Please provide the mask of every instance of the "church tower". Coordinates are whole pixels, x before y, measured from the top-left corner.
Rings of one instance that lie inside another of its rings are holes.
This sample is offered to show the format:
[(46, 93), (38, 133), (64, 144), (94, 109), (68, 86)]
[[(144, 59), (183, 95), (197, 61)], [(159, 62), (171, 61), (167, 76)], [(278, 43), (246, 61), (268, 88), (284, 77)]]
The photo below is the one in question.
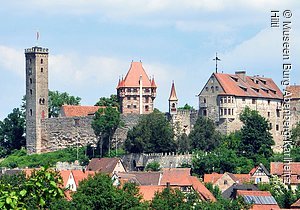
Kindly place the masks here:
[(169, 113), (172, 115), (177, 114), (177, 110), (178, 100), (176, 93), (174, 82), (173, 80), (172, 84), (171, 91), (169, 99)]
[(25, 53), (26, 86), (26, 144), (28, 154), (37, 153), (41, 153), (41, 121), (46, 118), (48, 118), (48, 49), (36, 46), (31, 48), (25, 49)]

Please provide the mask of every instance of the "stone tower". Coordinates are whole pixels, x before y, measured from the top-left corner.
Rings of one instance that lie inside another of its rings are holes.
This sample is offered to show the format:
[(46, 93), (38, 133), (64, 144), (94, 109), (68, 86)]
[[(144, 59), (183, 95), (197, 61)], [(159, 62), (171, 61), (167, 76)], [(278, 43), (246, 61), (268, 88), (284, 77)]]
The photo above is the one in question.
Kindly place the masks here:
[(26, 143), (27, 151), (29, 154), (41, 152), (41, 122), (43, 119), (48, 117), (48, 49), (36, 46), (31, 48), (25, 49), (26, 69)]
[(171, 91), (169, 99), (169, 113), (172, 115), (177, 114), (177, 110), (178, 100), (176, 93), (174, 82), (173, 80), (172, 84)]
[(144, 69), (141, 62), (132, 62), (129, 70), (125, 78), (119, 81), (117, 88), (117, 93), (118, 99), (120, 103), (120, 109), (121, 113), (126, 114), (132, 113), (135, 114), (148, 114), (153, 112), (154, 106), (154, 100), (156, 96), (156, 91), (157, 87), (155, 83), (154, 78), (150, 79), (149, 78)]

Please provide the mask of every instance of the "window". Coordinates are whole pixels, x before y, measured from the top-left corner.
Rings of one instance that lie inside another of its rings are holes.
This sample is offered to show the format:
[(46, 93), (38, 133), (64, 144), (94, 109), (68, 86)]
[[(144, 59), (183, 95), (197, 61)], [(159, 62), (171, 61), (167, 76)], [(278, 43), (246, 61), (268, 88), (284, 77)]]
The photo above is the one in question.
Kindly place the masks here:
[(43, 64), (43, 59), (41, 59), (41, 64)]
[(40, 104), (43, 105), (45, 104), (45, 99), (44, 98), (40, 98), (39, 101)]
[(272, 128), (272, 123), (269, 123), (269, 126), (271, 130)]
[(203, 98), (203, 103), (206, 103), (206, 98)]
[(268, 117), (270, 117), (270, 112), (268, 112)]
[(137, 107), (137, 105), (133, 105), (133, 108), (136, 109)]
[(276, 131), (279, 131), (279, 126), (280, 125), (276, 124)]
[(224, 115), (227, 115), (227, 109), (224, 109)]
[(150, 92), (149, 88), (145, 88), (145, 92), (147, 93)]
[(145, 107), (145, 111), (149, 111), (149, 106), (147, 104)]
[(226, 180), (224, 180), (224, 185), (227, 185), (228, 183), (228, 181)]
[(32, 78), (30, 78), (30, 84), (32, 84)]
[(224, 103), (227, 103), (227, 97), (224, 97)]
[(149, 103), (149, 97), (146, 97), (145, 99), (145, 103)]
[(222, 117), (223, 113), (223, 109), (220, 109), (220, 114)]
[(135, 100), (137, 100), (137, 97), (135, 96), (132, 98)]
[(252, 99), (252, 104), (255, 104), (256, 103), (256, 99)]
[(127, 96), (127, 100), (130, 100), (132, 98), (129, 96)]
[(137, 88), (135, 88), (134, 87), (133, 92), (137, 92)]
[(218, 91), (219, 89), (218, 85), (217, 87), (216, 85), (215, 90)]
[(276, 116), (279, 117), (280, 117), (280, 110), (278, 109), (276, 109)]
[(228, 103), (231, 103), (231, 97), (228, 98)]
[(205, 87), (205, 90), (208, 91), (210, 89), (207, 87)]
[(41, 72), (43, 72), (43, 68), (41, 68)]
[(220, 100), (220, 104), (223, 104), (223, 97), (221, 97)]
[(231, 109), (228, 109), (228, 115), (231, 115)]
[(74, 119), (74, 126), (77, 127), (79, 126), (79, 119)]
[(245, 98), (242, 98), (242, 101), (245, 102)]
[(32, 89), (30, 89), (30, 93), (32, 96)]
[(127, 92), (131, 92), (131, 88), (127, 88)]
[(268, 105), (270, 105), (270, 100), (268, 100)]
[(211, 86), (211, 90), (213, 94), (214, 92), (214, 86)]
[(30, 109), (30, 116), (32, 116), (33, 112), (32, 113), (32, 109)]
[(132, 106), (128, 105), (127, 104), (127, 108), (130, 108)]
[(203, 116), (207, 116), (207, 110), (205, 108), (203, 111)]

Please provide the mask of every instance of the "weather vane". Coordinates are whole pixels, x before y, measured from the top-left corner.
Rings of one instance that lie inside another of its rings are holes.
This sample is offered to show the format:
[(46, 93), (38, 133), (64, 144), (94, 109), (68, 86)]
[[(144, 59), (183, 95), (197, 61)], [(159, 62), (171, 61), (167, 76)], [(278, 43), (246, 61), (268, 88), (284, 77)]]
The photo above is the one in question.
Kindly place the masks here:
[(216, 61), (216, 73), (218, 73), (218, 65), (217, 67), (218, 61), (220, 61), (222, 60), (217, 57), (217, 53), (216, 52), (216, 57), (212, 60)]

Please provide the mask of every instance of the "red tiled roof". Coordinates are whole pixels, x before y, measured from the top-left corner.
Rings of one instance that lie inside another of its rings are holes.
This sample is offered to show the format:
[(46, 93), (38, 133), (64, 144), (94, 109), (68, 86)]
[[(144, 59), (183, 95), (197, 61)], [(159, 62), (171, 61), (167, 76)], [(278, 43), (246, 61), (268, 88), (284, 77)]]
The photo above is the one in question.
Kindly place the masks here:
[[(267, 78), (255, 76), (245, 76), (245, 80), (238, 74), (213, 73), (213, 74), (219, 82), (222, 87), (224, 91), (224, 94), (228, 95), (241, 96), (246, 96), (260, 98), (269, 98), (282, 99), (283, 96), (282, 93), (278, 87), (271, 78)], [(242, 90), (247, 88), (247, 91)]]
[[(139, 84), (140, 76), (142, 76), (142, 86), (145, 87), (152, 87), (154, 84), (156, 88), (156, 85), (154, 80), (151, 82), (148, 76), (143, 67), (141, 62), (132, 62), (129, 70), (125, 78), (120, 81), (118, 86), (117, 89), (121, 87), (139, 87)], [(153, 84), (150, 83), (154, 82), (153, 83)]]
[(163, 169), (163, 174), (160, 183), (160, 185), (167, 185), (167, 183), (170, 183), (171, 186), (190, 186), (192, 185), (190, 179), (189, 180), (190, 174), (190, 168), (166, 168), (168, 169)]
[(139, 185), (159, 185), (160, 178), (161, 176), (161, 172), (132, 172), (124, 173), (120, 172), (122, 173), (118, 173), (118, 178), (119, 176), (120, 180), (131, 181), (136, 183)]
[(250, 209), (253, 210), (280, 210), (280, 207), (279, 206), (275, 204), (270, 205), (264, 204), (266, 205), (255, 204), (253, 205), (252, 205)]
[(153, 77), (151, 81), (151, 87), (156, 88), (157, 86), (155, 82), (154, 77)]
[(165, 186), (158, 185), (154, 186), (150, 185), (151, 186), (147, 186), (143, 185), (145, 186), (138, 186), (140, 194), (143, 196), (143, 200), (146, 201), (151, 201), (154, 197), (156, 192), (161, 192), (167, 187)]
[[(283, 173), (283, 162), (271, 162), (270, 165), (270, 173), (274, 175), (282, 175)], [(300, 175), (300, 162), (290, 162), (289, 165), (291, 170), (291, 174), (298, 175)]]
[(69, 179), (71, 172), (71, 170), (63, 170), (59, 172), (61, 173), (60, 174), (62, 178), (63, 182), (63, 188), (66, 188), (67, 183)]
[(255, 191), (249, 190), (251, 191), (245, 190), (237, 190), (237, 195), (241, 195), (242, 197), (242, 195), (257, 196), (272, 196), (270, 192), (268, 191)]
[(72, 174), (73, 174), (76, 186), (78, 187), (80, 181), (81, 181), (88, 178), (90, 176), (94, 176), (95, 174), (95, 172), (93, 171), (84, 171), (84, 172), (81, 170), (72, 170)]
[(214, 184), (216, 181), (220, 179), (223, 175), (224, 174), (213, 173), (211, 174), (204, 174), (204, 181), (205, 183), (209, 183), (209, 182)]
[(232, 174), (239, 182), (240, 183), (250, 182), (251, 177), (250, 174)]
[(190, 175), (190, 180), (192, 184), (193, 189), (204, 199), (202, 200), (209, 200), (213, 202), (217, 200), (216, 199), (210, 191), (201, 183), (197, 177), (191, 176)]
[(177, 100), (178, 100), (176, 93), (174, 82), (172, 82), (171, 93), (170, 94), (169, 101), (174, 100), (172, 101)]
[(294, 99), (300, 99), (300, 85), (291, 85), (293, 86), (289, 86), (286, 88), (290, 93), (291, 91), (291, 98)]
[(92, 158), (87, 167), (87, 170), (90, 171), (94, 171), (102, 173), (111, 174), (115, 168), (117, 164), (120, 159), (118, 158)]
[(104, 108), (106, 107), (96, 106), (83, 106), (77, 105), (79, 106), (73, 105), (63, 105), (61, 108), (61, 115), (62, 117), (66, 117), (85, 116), (92, 115), (96, 112), (97, 112), (99, 108)]

